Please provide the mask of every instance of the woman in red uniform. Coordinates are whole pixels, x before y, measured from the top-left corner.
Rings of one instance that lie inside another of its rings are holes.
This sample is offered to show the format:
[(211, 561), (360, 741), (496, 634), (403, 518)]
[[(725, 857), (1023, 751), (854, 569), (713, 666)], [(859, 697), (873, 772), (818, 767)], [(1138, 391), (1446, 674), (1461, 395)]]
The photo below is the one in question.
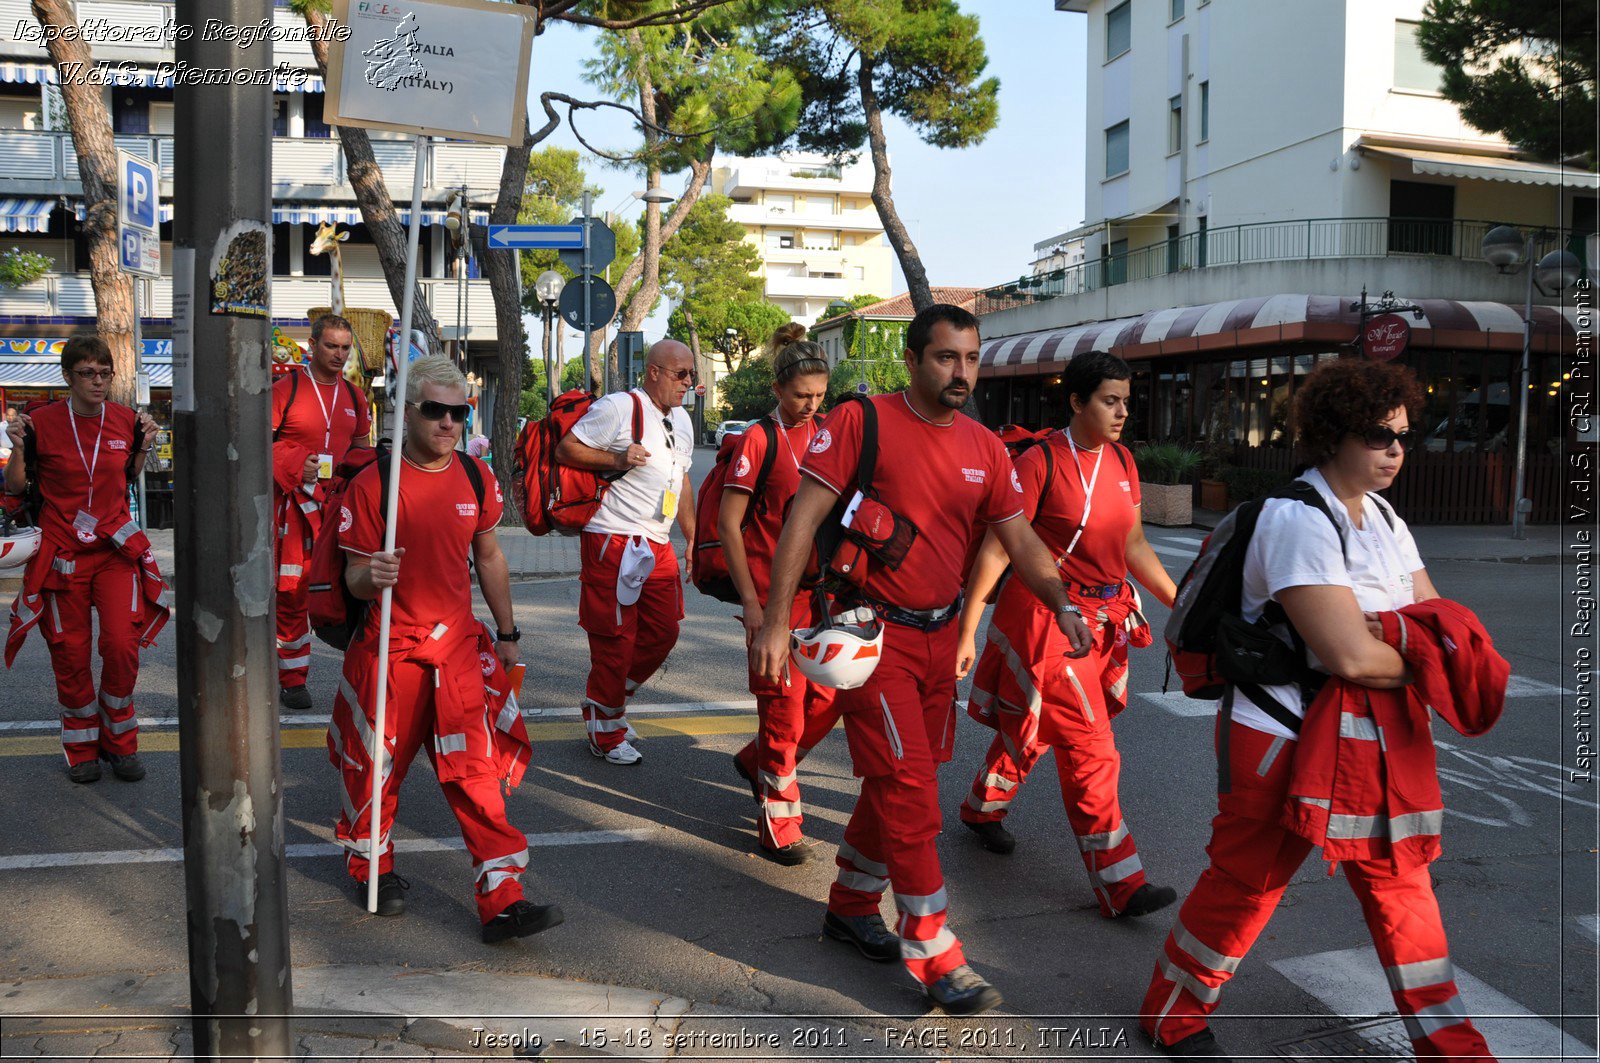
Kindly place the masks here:
[[(1140, 495), (1137, 471), (1126, 449), (1118, 443), (1128, 412), (1130, 369), (1119, 357), (1095, 351), (1073, 358), (1063, 375), (1073, 415), (1069, 426), (1025, 453), (1016, 463), (1027, 518), (1054, 555), (1070, 597), (1095, 637), (1087, 655), (1074, 660), (1051, 612), (1019, 581), (1011, 580), (1001, 589), (973, 685), (969, 711), (997, 727), (997, 735), (960, 813), (963, 821), (994, 851), (1008, 852), (1015, 842), (999, 821), (1024, 778), (1048, 747), (1054, 750), (1065, 807), (1103, 917), (1146, 915), (1173, 902), (1175, 890), (1147, 883), (1134, 841), (1122, 818), (1118, 794), (1119, 759), (1110, 719), (1125, 703), (1129, 638), (1148, 646), (1149, 633), (1128, 580), (1130, 574), (1165, 605), (1172, 604), (1176, 586), (1145, 539), (1139, 515)], [(975, 636), (987, 601), (1006, 567), (1007, 556), (992, 535), (986, 539), (969, 579), (957, 671), (964, 676), (975, 658)]]
[[(101, 777), (100, 759), (106, 760), (119, 780), (136, 781), (146, 774), (137, 752), (137, 728), (133, 700), (141, 644), (147, 645), (166, 618), (165, 589), (150, 557), (148, 541), (130, 515), (128, 486), (142, 468), (158, 428), (148, 415), (106, 400), (114, 373), (110, 350), (99, 336), (77, 336), (65, 342), (60, 363), (71, 396), (17, 415), (7, 429), (16, 446), (4, 477), (7, 494), (22, 495), (31, 479), (40, 493), (42, 545), (24, 576), (24, 588), (13, 607), (6, 654), (8, 667), (29, 627), (40, 622), (50, 652), (62, 716), (62, 740), (71, 781), (90, 784)], [(101, 670), (97, 695), (90, 653), (94, 611), (98, 615)]]
[[(799, 485), (799, 465), (817, 432), (815, 416), (826, 396), (830, 372), (824, 350), (817, 344), (804, 341), (805, 328), (793, 322), (778, 329), (772, 340), (776, 409), (767, 418), (773, 431), (756, 421), (743, 431), (720, 507), (718, 532), (732, 579), (741, 595), (747, 643), (760, 631), (765, 615), (773, 554), (787, 509)], [(802, 809), (796, 778), (798, 761), (831, 729), (837, 719), (832, 690), (809, 683), (797, 670), (791, 670), (784, 684), (769, 684), (752, 673), (749, 688), (757, 699), (759, 726), (756, 738), (735, 755), (736, 770), (749, 782), (760, 806), (759, 848), (770, 860), (790, 866), (805, 862), (810, 848), (802, 833)], [(803, 589), (792, 602), (778, 605), (791, 611), (793, 629), (812, 626), (812, 594)], [(764, 483), (759, 483), (770, 437), (776, 448)]]

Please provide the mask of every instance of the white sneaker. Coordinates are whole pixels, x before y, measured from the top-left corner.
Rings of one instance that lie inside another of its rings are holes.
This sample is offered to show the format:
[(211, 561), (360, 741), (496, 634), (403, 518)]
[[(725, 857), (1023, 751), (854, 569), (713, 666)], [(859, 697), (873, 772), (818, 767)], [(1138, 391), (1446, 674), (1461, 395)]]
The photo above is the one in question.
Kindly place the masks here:
[(594, 756), (603, 758), (607, 762), (611, 764), (626, 766), (637, 764), (642, 761), (642, 753), (625, 740), (609, 751), (603, 751), (591, 742), (590, 751)]

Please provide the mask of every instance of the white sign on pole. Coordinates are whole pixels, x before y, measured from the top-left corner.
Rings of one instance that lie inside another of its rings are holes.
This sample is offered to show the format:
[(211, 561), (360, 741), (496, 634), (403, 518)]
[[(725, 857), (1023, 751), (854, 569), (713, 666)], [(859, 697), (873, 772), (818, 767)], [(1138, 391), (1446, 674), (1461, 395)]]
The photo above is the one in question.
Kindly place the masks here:
[(174, 248), (173, 256), (172, 305), (172, 362), (173, 366), (172, 407), (175, 412), (195, 412), (193, 380), (193, 291), (195, 275), (195, 252), (193, 248)]
[(348, 40), (330, 42), (326, 107), (329, 123), (507, 144), (520, 143), (524, 136), (526, 97), (535, 14), (529, 7), (478, 0), (406, 0), (402, 3), (333, 1), (332, 17), (351, 31)]

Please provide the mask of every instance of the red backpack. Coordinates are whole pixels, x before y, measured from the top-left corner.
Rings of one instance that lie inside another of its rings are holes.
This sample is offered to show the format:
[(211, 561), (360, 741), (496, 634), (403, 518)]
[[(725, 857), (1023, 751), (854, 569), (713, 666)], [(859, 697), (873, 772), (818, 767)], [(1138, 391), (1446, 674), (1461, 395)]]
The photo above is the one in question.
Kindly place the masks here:
[[(525, 528), (536, 537), (554, 532), (567, 535), (577, 534), (594, 518), (611, 483), (622, 477), (626, 472), (599, 473), (560, 464), (555, 457), (558, 444), (586, 414), (598, 397), (577, 388), (555, 398), (545, 419), (527, 422), (516, 441), (515, 474), (522, 484), (522, 515)], [(644, 432), (644, 410), (637, 394), (630, 393), (634, 404), (632, 442), (641, 443)]]
[[(374, 462), (378, 463), (381, 499), (387, 500), (390, 470), (389, 450), (381, 445), (376, 448), (353, 448), (339, 466), (329, 487), (323, 508), (324, 518), (312, 548), (308, 588), (308, 611), (312, 630), (321, 641), (338, 650), (346, 650), (362, 629), (369, 610), (377, 603), (356, 598), (345, 581), (346, 556), (339, 543), (340, 521), (334, 517), (341, 512), (345, 495), (356, 474)], [(462, 454), (460, 463), (475, 491), (481, 512), (485, 496), (484, 482), (478, 461)]]
[[(718, 530), (721, 501), (733, 462), (733, 456), (743, 438), (741, 434), (726, 436), (718, 451), (714, 465), (701, 484), (696, 498), (696, 528), (700, 530), (695, 547), (693, 583), (700, 592), (721, 601), (737, 604), (742, 600), (732, 578)], [(765, 432), (767, 444), (748, 507), (741, 523), (741, 530), (766, 511), (768, 501), (763, 491), (776, 454), (777, 441), (776, 428), (770, 417), (763, 417), (746, 427), (745, 432), (759, 430)]]

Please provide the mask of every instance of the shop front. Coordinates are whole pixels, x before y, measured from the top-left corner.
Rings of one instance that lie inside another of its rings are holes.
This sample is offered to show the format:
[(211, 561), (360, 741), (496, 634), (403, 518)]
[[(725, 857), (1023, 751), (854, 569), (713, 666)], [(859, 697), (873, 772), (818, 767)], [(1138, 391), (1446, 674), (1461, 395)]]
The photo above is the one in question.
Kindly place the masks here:
[[(1204, 449), (1214, 462), (1287, 480), (1293, 468), (1294, 398), (1296, 389), (1322, 360), (1363, 356), (1354, 344), (1361, 321), (1349, 298), (1297, 295), (1244, 299), (991, 340), (984, 344), (978, 403), (985, 424), (1064, 425), (1068, 406), (1060, 371), (1072, 356), (1103, 349), (1127, 359), (1134, 371), (1127, 443), (1178, 442)], [(1496, 303), (1419, 300), (1421, 316), (1405, 315), (1408, 340), (1395, 360), (1414, 369), (1425, 388), (1425, 408), (1415, 427), (1423, 437), (1389, 496), (1413, 523), (1510, 523), (1520, 406), (1521, 310)], [(1582, 443), (1563, 418), (1563, 388), (1568, 388), (1578, 346), (1576, 310), (1535, 306), (1527, 401), (1527, 491), (1535, 524), (1559, 520), (1559, 460), (1564, 446)]]

